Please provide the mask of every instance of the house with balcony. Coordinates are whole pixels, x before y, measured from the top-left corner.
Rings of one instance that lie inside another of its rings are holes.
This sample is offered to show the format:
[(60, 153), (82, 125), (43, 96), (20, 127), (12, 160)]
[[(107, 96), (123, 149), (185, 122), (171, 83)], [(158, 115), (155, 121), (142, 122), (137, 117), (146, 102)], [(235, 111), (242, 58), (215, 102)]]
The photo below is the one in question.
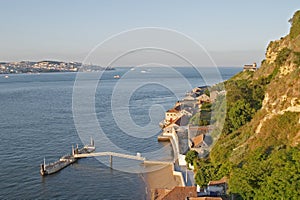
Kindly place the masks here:
[(258, 64), (254, 63), (251, 65), (244, 65), (243, 71), (256, 71), (257, 69), (257, 65)]

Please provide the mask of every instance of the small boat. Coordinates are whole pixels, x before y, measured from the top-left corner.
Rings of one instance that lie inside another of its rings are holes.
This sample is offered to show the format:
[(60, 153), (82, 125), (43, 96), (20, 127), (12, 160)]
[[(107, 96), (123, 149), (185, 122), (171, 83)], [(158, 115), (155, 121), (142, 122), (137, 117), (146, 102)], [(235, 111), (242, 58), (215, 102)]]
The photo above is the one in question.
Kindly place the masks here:
[(79, 149), (78, 150), (78, 145), (76, 148), (74, 153), (80, 154), (87, 153), (91, 153), (95, 151), (95, 148), (94, 141), (91, 137), (91, 141), (90, 144), (85, 145), (83, 148)]
[(7, 75), (5, 75), (4, 78), (9, 78), (9, 76)]
[(66, 155), (62, 157), (57, 161), (53, 163), (46, 164), (45, 159), (44, 157), (44, 161), (43, 164), (40, 165), (40, 173), (42, 176), (47, 175), (49, 175), (57, 172), (68, 166), (73, 163), (77, 161), (78, 158), (76, 158), (75, 159), (74, 154), (78, 154), (91, 153), (95, 151), (95, 148), (94, 141), (91, 137), (91, 143), (84, 146), (83, 148), (79, 149), (78, 146), (74, 149), (72, 145), (72, 155)]
[(41, 175), (49, 175), (57, 172), (61, 170), (71, 164), (78, 160), (71, 155), (66, 155), (62, 157), (57, 161), (53, 163), (46, 164), (45, 159), (44, 157), (44, 163), (40, 165), (40, 171)]
[(121, 77), (118, 75), (114, 75), (114, 79), (119, 79)]

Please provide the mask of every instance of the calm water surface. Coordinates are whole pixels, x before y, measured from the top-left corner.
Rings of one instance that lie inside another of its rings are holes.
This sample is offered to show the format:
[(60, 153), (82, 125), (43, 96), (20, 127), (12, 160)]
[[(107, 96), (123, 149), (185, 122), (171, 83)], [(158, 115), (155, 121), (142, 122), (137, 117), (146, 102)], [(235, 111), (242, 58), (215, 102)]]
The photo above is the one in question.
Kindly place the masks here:
[[(82, 144), (77, 133), (74, 123), (72, 109), (72, 93), (76, 73), (54, 73), (52, 74), (29, 74), (9, 75), (9, 78), (4, 78), (4, 75), (0, 75), (0, 160), (0, 199), (114, 199), (146, 199), (145, 186), (142, 175), (138, 173), (128, 173), (117, 170), (112, 170), (104, 164), (93, 158), (82, 159), (56, 174), (44, 177), (39, 174), (39, 166), (45, 156), (47, 161), (52, 162), (71, 150), (71, 145)], [(128, 68), (117, 68), (116, 70), (104, 72), (96, 93), (96, 113), (100, 124), (104, 131), (109, 132), (108, 137), (116, 145), (130, 152), (151, 152), (164, 146), (170, 150), (161, 155), (152, 155), (155, 159), (171, 159), (171, 147), (167, 144), (158, 143), (155, 135), (148, 138), (136, 138), (123, 133), (114, 121), (111, 112), (111, 96), (114, 88), (119, 80), (112, 77), (117, 74), (122, 76), (132, 71), (132, 75), (127, 77), (127, 82), (134, 84), (138, 81), (153, 82), (160, 83), (163, 79), (168, 85), (178, 86), (178, 91), (182, 90), (181, 85), (178, 85), (178, 77), (164, 69), (157, 73), (157, 68), (138, 69), (132, 70)], [(143, 126), (150, 122), (148, 110), (153, 104), (159, 104), (165, 109), (170, 108), (178, 100), (171, 90), (158, 84), (148, 84), (133, 92), (129, 103), (119, 109), (129, 109), (130, 116), (137, 125)], [(189, 82), (192, 87), (204, 85), (206, 84), (192, 68), (176, 68)], [(227, 79), (242, 69), (240, 68), (220, 68), (223, 79)], [(213, 76), (209, 78), (211, 82), (215, 81)], [(191, 88), (183, 88), (184, 92)], [(159, 113), (162, 119), (164, 113)]]

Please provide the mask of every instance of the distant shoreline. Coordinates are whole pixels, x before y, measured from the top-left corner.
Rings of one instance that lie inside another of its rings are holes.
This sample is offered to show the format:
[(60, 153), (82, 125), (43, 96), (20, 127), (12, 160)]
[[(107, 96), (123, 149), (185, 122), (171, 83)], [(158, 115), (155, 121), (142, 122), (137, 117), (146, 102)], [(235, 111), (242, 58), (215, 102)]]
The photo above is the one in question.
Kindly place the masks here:
[(43, 60), (45, 61), (32, 62), (32, 61), (10, 62), (0, 62), (0, 74), (12, 74), (33, 73), (45, 73), (66, 72), (77, 72), (81, 71), (85, 72), (103, 71), (108, 70), (114, 70), (114, 68), (110, 67), (102, 67), (97, 65), (89, 64), (85, 64), (77, 62), (67, 62), (55, 61)]

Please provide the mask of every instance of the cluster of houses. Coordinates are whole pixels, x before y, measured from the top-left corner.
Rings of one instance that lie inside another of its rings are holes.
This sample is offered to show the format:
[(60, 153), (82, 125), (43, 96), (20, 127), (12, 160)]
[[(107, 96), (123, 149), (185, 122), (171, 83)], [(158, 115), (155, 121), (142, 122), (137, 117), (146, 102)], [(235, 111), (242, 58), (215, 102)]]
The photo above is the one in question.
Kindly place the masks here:
[(77, 62), (72, 62), (50, 61), (40, 61), (36, 62), (28, 61), (22, 61), (20, 62), (0, 62), (0, 74), (21, 73), (30, 73), (51, 72), (76, 72), (80, 69), (81, 71), (90, 72), (106, 70), (113, 70), (113, 68), (111, 67), (107, 67), (105, 68), (100, 66), (89, 64), (84, 64)]
[(204, 91), (208, 90), (207, 86), (202, 87), (198, 87), (187, 93), (185, 97), (181, 101), (177, 101), (174, 107), (166, 111), (164, 120), (160, 124), (162, 130), (162, 134), (158, 138), (159, 142), (160, 141), (170, 140), (173, 146), (174, 153), (176, 161), (177, 159), (180, 166), (186, 166), (185, 155), (189, 150), (196, 150), (198, 153), (198, 155), (203, 157), (207, 154), (207, 149), (212, 142), (210, 137), (208, 134), (212, 128), (212, 126), (196, 126), (189, 124), (189, 121), (192, 116), (200, 112), (203, 103), (213, 103), (216, 99), (220, 92), (216, 91), (213, 91), (208, 94)]
[(222, 197), (222, 194), (225, 194), (227, 189), (227, 181), (224, 177), (220, 180), (216, 181), (210, 181), (208, 184), (207, 191), (201, 192), (198, 191), (196, 186), (177, 186), (172, 189), (173, 190), (167, 189), (155, 189), (154, 194), (153, 192), (152, 200), (222, 200), (227, 198)]
[[(213, 128), (212, 125), (204, 126), (196, 126), (189, 123), (190, 118), (201, 111), (201, 106), (205, 103), (214, 103), (218, 95), (224, 95), (226, 91), (215, 91), (205, 92), (209, 89), (207, 85), (203, 87), (198, 87), (187, 93), (183, 99), (175, 103), (174, 107), (166, 111), (164, 120), (160, 124), (162, 131), (161, 135), (157, 136), (159, 141), (171, 141), (174, 153), (174, 162), (178, 162), (179, 166), (187, 166), (185, 159), (185, 155), (189, 150), (193, 150), (197, 151), (199, 157), (206, 157), (208, 154), (208, 148), (212, 143), (212, 139), (209, 134)], [(174, 190), (160, 189), (156, 189), (153, 194), (154, 198), (151, 199), (222, 199), (219, 197), (200, 197), (198, 196), (213, 195), (215, 191), (218, 194), (226, 194), (226, 181), (220, 180), (217, 184), (210, 182), (206, 191), (200, 192), (200, 187), (190, 186), (179, 186), (172, 189)]]
[(188, 119), (189, 118), (195, 114), (200, 110), (203, 103), (213, 103), (215, 100), (219, 92), (215, 91), (211, 92), (209, 96), (204, 91), (208, 89), (207, 85), (202, 87), (199, 87), (195, 88), (190, 92), (188, 92), (184, 98), (180, 101), (177, 101), (174, 107), (166, 111), (165, 115), (165, 119), (160, 123), (160, 125), (163, 129), (171, 125), (177, 124), (179, 126), (184, 126), (188, 123), (187, 121), (182, 119), (184, 118)]
[(83, 64), (76, 62), (70, 62), (50, 61), (42, 61), (36, 62), (26, 61), (23, 61), (19, 62), (1, 62), (0, 65), (0, 74), (19, 73), (28, 73), (49, 72), (77, 72), (79, 67)]

